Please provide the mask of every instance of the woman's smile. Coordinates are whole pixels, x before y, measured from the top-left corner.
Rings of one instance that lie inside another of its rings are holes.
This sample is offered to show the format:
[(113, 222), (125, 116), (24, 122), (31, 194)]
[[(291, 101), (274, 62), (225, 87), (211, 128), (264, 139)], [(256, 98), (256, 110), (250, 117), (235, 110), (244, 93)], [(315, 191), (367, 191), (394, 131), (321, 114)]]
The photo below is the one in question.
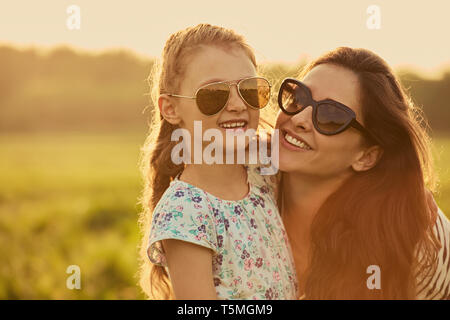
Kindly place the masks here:
[(284, 129), (280, 129), (280, 135), (281, 145), (288, 149), (288, 150), (306, 152), (304, 151), (309, 151), (313, 150), (309, 144), (304, 139), (299, 136)]

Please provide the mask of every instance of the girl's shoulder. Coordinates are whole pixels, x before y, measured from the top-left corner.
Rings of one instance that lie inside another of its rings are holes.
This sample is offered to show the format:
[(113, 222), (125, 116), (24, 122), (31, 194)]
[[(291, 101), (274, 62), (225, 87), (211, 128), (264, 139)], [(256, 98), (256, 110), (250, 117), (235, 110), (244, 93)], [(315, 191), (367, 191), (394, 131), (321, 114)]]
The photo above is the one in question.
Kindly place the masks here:
[[(200, 220), (205, 219), (211, 220), (214, 215), (215, 217), (214, 200), (209, 198), (206, 192), (199, 188), (181, 180), (174, 179), (164, 193), (153, 211), (152, 219), (155, 227), (157, 225), (166, 224), (172, 216), (180, 218), (180, 223), (187, 220), (198, 219)], [(171, 223), (175, 223), (171, 219)]]
[(211, 249), (213, 252), (217, 252), (218, 248), (215, 217), (217, 214), (211, 206), (201, 189), (179, 180), (173, 180), (170, 185), (161, 198), (153, 212), (147, 253), (151, 262), (158, 265), (166, 266), (166, 260), (161, 241), (169, 239), (179, 240), (191, 243)]
[(173, 179), (169, 186), (164, 193), (158, 203), (157, 207), (162, 205), (166, 205), (170, 203), (180, 202), (184, 202), (184, 201), (188, 202), (199, 203), (204, 202), (205, 195), (203, 190), (186, 182), (182, 181), (178, 179)]

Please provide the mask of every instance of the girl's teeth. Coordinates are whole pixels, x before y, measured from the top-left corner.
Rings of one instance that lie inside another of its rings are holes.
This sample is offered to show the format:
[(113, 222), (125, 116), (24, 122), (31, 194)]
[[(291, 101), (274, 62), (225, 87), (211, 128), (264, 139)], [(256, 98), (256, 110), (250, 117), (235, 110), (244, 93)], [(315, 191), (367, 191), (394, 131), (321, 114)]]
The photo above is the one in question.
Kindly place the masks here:
[(221, 126), (225, 128), (229, 128), (242, 127), (245, 125), (245, 122), (239, 122), (235, 123), (230, 123), (222, 124), (219, 126)]
[(298, 147), (303, 149), (310, 150), (311, 148), (307, 145), (301, 141), (300, 141), (293, 137), (288, 134), (286, 134), (285, 137), (286, 140), (291, 144)]

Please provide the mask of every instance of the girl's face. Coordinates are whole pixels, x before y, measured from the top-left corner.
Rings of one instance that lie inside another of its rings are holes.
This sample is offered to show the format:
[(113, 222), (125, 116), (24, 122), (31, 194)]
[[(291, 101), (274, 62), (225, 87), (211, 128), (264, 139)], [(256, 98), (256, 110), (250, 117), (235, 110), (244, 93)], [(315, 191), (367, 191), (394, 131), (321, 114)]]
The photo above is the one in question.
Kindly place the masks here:
[[(347, 177), (351, 172), (352, 166), (361, 154), (363, 147), (363, 137), (356, 129), (350, 128), (336, 135), (328, 136), (321, 134), (314, 128), (312, 120), (312, 107), (308, 106), (301, 112), (293, 116), (287, 115), (280, 111), (277, 118), (276, 127), (279, 131), (280, 146), (279, 169), (284, 172), (297, 173), (323, 179), (339, 177)], [(357, 120), (362, 124), (361, 106), (359, 102), (359, 85), (357, 77), (353, 72), (342, 67), (330, 64), (324, 64), (314, 67), (302, 81), (311, 89), (313, 98), (317, 101), (329, 98), (347, 105), (356, 113)], [(301, 148), (290, 143), (286, 139), (286, 134), (306, 143), (311, 149)]]
[[(227, 81), (236, 82), (241, 79), (256, 76), (256, 70), (253, 64), (244, 51), (238, 48), (230, 48), (226, 49), (213, 46), (204, 46), (187, 59), (187, 66), (184, 77), (180, 86), (180, 90), (178, 94), (183, 95), (194, 96), (198, 88), (209, 83), (221, 81)], [(235, 85), (232, 85), (230, 95), (227, 105), (217, 114), (212, 116), (205, 116), (198, 108), (194, 99), (177, 99), (177, 108), (181, 119), (180, 126), (190, 131), (192, 136), (194, 131), (194, 121), (202, 121), (202, 131), (213, 128), (220, 130), (224, 139), (226, 136), (226, 131), (236, 129), (226, 129), (223, 125), (233, 123), (244, 123), (243, 130), (253, 129), (256, 130), (259, 122), (259, 110), (247, 106), (240, 96)]]

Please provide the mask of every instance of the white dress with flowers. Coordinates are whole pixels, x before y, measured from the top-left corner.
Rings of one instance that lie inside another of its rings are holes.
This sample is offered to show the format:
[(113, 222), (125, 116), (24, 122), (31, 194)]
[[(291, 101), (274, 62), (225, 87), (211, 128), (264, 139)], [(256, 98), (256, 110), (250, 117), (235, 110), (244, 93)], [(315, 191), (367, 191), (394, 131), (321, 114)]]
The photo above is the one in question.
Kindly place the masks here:
[(213, 253), (213, 261), (212, 265), (215, 288), (219, 299), (296, 299), (298, 287), (295, 268), (285, 229), (277, 208), (270, 185), (259, 175), (256, 167), (247, 170), (250, 190), (246, 197), (237, 201), (222, 200), (197, 187), (176, 179), (170, 185), (154, 210), (148, 249), (148, 255), (152, 263), (167, 267), (161, 240), (174, 239), (185, 241), (211, 249)]

